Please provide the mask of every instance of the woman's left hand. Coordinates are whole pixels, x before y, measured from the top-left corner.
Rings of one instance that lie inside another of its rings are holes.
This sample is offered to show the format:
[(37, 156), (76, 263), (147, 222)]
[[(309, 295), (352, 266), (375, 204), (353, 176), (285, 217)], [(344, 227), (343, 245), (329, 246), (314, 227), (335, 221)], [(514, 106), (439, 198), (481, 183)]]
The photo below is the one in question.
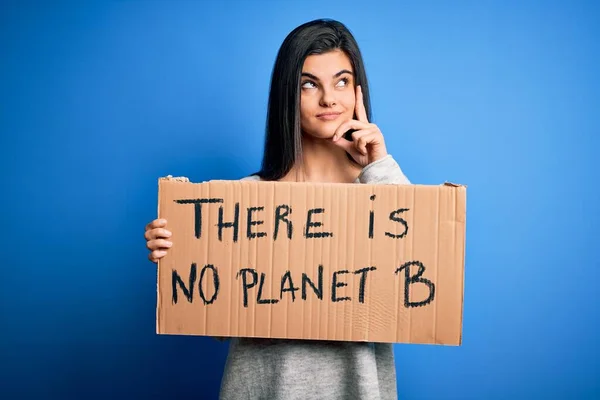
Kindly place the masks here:
[[(355, 113), (358, 119), (353, 119), (345, 122), (340, 125), (335, 132), (332, 141), (337, 145), (341, 147), (349, 153), (357, 163), (364, 167), (369, 164), (386, 156), (387, 152), (383, 136), (377, 125), (373, 124), (368, 121), (362, 93), (361, 86), (356, 86), (356, 98)], [(352, 133), (352, 141), (347, 140), (344, 135), (347, 131), (352, 129), (356, 130)]]

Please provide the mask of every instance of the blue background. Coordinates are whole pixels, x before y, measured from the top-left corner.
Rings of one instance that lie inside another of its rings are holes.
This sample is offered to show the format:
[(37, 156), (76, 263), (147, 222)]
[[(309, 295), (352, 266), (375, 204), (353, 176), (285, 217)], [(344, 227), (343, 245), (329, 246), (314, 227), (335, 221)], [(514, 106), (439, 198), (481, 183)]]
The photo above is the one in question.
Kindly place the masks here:
[(374, 120), (385, 135), (388, 148), (414, 183), (437, 184), (447, 180), (469, 185), (463, 347), (395, 345), (399, 393), (405, 399), (599, 398), (599, 218), (600, 7), (593, 2), (507, 1), (358, 3), (298, 2), (135, 2), (3, 3), (0, 7), (0, 160), (2, 179), (0, 397), (101, 398), (112, 396), (179, 398), (216, 398), (225, 359), (226, 345), (203, 337), (168, 337), (155, 335), (156, 268), (148, 261), (142, 229), (156, 214), (157, 177), (169, 174), (187, 176), (196, 181), (216, 178), (237, 179), (259, 169), (270, 74), (279, 44), (295, 26), (317, 17), (331, 17), (346, 23), (357, 37), (365, 58), (373, 96)]

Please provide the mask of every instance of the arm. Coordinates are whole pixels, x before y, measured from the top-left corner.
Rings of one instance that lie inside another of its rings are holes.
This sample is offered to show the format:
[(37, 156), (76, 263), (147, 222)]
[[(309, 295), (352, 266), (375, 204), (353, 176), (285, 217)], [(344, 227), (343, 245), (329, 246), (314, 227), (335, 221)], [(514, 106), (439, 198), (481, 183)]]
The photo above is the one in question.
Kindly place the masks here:
[(410, 184), (410, 182), (401, 169), (399, 165), (390, 154), (389, 154), (384, 157), (365, 166), (359, 175), (358, 180), (360, 183), (371, 184)]

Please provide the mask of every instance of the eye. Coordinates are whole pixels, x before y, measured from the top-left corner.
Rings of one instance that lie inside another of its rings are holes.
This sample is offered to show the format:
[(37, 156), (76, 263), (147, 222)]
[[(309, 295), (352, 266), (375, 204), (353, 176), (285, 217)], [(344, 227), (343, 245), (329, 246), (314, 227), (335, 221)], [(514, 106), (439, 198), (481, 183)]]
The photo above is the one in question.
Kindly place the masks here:
[(336, 86), (340, 87), (344, 87), (348, 85), (349, 81), (349, 79), (347, 78), (342, 78), (337, 84)]
[(306, 81), (304, 82), (303, 82), (301, 87), (307, 89), (309, 89), (316, 88), (316, 84), (314, 82), (310, 81)]

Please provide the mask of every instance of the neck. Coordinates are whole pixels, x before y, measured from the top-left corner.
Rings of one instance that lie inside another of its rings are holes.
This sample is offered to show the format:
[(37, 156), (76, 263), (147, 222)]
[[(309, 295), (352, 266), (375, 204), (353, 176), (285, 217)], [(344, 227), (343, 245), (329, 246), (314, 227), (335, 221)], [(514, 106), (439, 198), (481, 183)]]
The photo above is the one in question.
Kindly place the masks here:
[(291, 170), (282, 180), (286, 181), (307, 182), (350, 183), (354, 182), (357, 178), (360, 172), (361, 168), (349, 160), (346, 151), (332, 143), (330, 139), (319, 139), (307, 135), (303, 135), (302, 140), (302, 159), (293, 166)]

